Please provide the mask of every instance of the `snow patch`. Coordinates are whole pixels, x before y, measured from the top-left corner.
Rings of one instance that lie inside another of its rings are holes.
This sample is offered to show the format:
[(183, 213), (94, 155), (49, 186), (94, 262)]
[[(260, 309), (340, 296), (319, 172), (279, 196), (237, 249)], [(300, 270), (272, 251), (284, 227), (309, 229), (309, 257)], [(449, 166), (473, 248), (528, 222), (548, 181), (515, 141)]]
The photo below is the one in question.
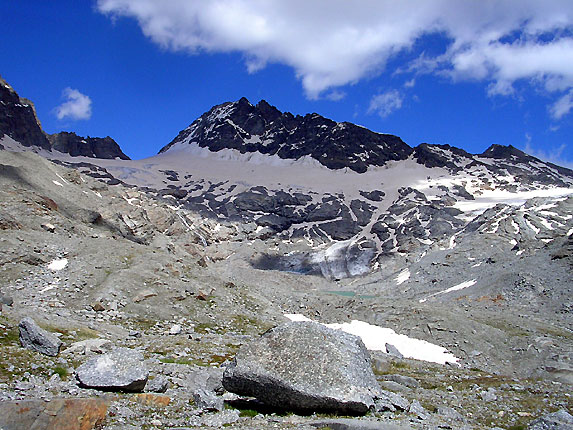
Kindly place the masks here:
[(55, 180), (51, 181), (56, 185), (62, 187), (63, 187), (65, 186), (61, 183)]
[[(397, 333), (393, 329), (378, 326), (357, 320), (353, 320), (349, 323), (321, 324), (327, 327), (343, 331), (360, 337), (364, 343), (367, 349), (386, 352), (386, 344), (392, 344), (404, 357), (441, 364), (452, 363), (457, 363), (459, 359), (442, 347), (423, 340), (416, 339)], [(290, 321), (313, 321), (303, 315), (299, 314), (284, 314)]]
[(404, 270), (398, 274), (399, 275), (395, 278), (397, 285), (401, 285), (404, 282), (409, 279), (411, 274), (410, 273), (409, 269), (406, 269)]
[(68, 262), (68, 259), (64, 258), (62, 259), (53, 260), (48, 266), (48, 270), (49, 269), (53, 271), (59, 271), (63, 269), (67, 266)]

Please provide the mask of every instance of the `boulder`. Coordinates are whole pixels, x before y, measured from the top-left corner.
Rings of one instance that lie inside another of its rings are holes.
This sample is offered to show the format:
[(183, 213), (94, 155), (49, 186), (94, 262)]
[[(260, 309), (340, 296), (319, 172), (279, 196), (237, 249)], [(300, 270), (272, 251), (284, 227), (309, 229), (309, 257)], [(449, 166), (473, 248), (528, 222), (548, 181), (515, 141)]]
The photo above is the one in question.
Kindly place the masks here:
[(101, 427), (106, 417), (108, 402), (103, 399), (76, 399), (52, 399), (48, 402), (40, 400), (0, 401), (0, 429), (7, 430), (35, 429), (40, 430), (89, 430)]
[(12, 306), (14, 302), (13, 298), (9, 296), (3, 295), (0, 291), (0, 304), (3, 304), (7, 306)]
[(216, 395), (214, 392), (202, 389), (197, 389), (193, 394), (193, 398), (195, 406), (200, 409), (204, 411), (222, 411), (224, 408), (224, 399), (221, 397)]
[(106, 354), (92, 358), (80, 366), (76, 371), (76, 377), (81, 387), (87, 388), (91, 388), (108, 391), (142, 392), (145, 386), (150, 372), (142, 365), (143, 357), (140, 352), (126, 348), (118, 348)]
[(528, 429), (533, 430), (551, 430), (556, 429), (569, 430), (573, 429), (573, 416), (566, 411), (564, 408), (556, 412), (548, 414), (536, 419), (529, 424)]
[(157, 376), (154, 378), (147, 381), (145, 388), (145, 392), (158, 393), (162, 393), (166, 392), (169, 386), (169, 380), (162, 376)]
[(323, 326), (314, 322), (290, 322), (271, 329), (258, 339), (240, 348), (234, 360), (226, 369), (223, 376), (223, 385), (226, 390), (240, 395), (251, 396), (270, 406), (282, 409), (310, 411), (331, 411), (350, 414), (363, 414), (375, 406), (375, 398), (382, 393), (371, 368), (370, 357), (362, 341), (359, 337)]
[(21, 345), (26, 348), (36, 351), (49, 356), (57, 356), (62, 345), (62, 343), (59, 338), (54, 335), (39, 327), (32, 318), (26, 317), (19, 322), (19, 337)]

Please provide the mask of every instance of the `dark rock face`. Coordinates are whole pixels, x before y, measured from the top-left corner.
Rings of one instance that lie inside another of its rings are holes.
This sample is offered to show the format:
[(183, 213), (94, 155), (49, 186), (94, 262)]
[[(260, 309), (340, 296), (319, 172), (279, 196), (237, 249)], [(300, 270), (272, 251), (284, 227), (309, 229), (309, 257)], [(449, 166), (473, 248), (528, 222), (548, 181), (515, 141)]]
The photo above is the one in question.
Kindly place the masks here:
[(429, 168), (436, 167), (445, 167), (457, 172), (462, 169), (456, 164), (456, 162), (464, 159), (471, 159), (472, 156), (464, 150), (453, 147), (449, 145), (442, 145), (422, 143), (414, 149), (414, 158), (421, 164)]
[(19, 338), (22, 346), (49, 356), (57, 356), (62, 345), (62, 342), (54, 335), (39, 327), (32, 318), (26, 317), (19, 322)]
[(60, 152), (67, 153), (73, 156), (83, 156), (92, 158), (111, 159), (118, 158), (128, 160), (128, 156), (124, 154), (118, 144), (110, 136), (103, 138), (81, 137), (72, 132), (62, 132), (53, 135), (49, 135), (48, 138), (52, 148)]
[(235, 149), (243, 153), (258, 152), (269, 155), (277, 155), (283, 159), (296, 159), (308, 155), (330, 169), (349, 168), (357, 172), (365, 172), (369, 166), (382, 166), (388, 161), (405, 159), (412, 153), (412, 149), (397, 136), (376, 133), (362, 127), (349, 123), (338, 123), (316, 114), (308, 114), (304, 116), (295, 116), (290, 113), (283, 113), (263, 100), (254, 106), (244, 97), (237, 102), (222, 104), (214, 107), (195, 121), (186, 129), (180, 132), (177, 137), (159, 152), (165, 152), (177, 143), (196, 143), (201, 147), (206, 147), (215, 152), (224, 149)]
[(242, 347), (237, 354), (234, 361), (226, 370), (223, 377), (223, 385), (227, 390), (241, 395), (252, 396), (268, 405), (282, 409), (320, 411), (336, 411), (346, 413), (364, 414), (374, 406), (375, 398), (379, 396), (381, 391), (372, 372), (369, 354), (360, 338), (311, 322), (295, 322), (283, 324), (269, 331), (260, 338)]
[(140, 352), (126, 348), (117, 348), (109, 353), (93, 358), (89, 360), (76, 369), (76, 377), (81, 387), (92, 388), (108, 391), (142, 392), (149, 376), (149, 371), (142, 365), (143, 357)]
[(28, 147), (32, 146), (36, 146), (50, 151), (50, 144), (43, 132), (35, 111), (34, 105), (28, 100), (20, 97), (6, 81), (0, 77), (0, 137), (5, 135), (9, 136), (23, 145)]

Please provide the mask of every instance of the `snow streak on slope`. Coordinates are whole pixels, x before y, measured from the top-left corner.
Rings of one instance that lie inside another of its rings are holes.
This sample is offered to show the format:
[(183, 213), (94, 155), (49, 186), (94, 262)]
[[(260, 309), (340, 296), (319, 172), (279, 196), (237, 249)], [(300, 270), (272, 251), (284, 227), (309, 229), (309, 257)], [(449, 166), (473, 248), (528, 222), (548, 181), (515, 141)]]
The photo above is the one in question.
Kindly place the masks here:
[(476, 284), (476, 279), (472, 279), (474, 280), (467, 281), (454, 286), (447, 289), (430, 295), (425, 298), (419, 300), (420, 304), (425, 302), (430, 298), (434, 297), (438, 295), (445, 294), (451, 292), (456, 291), (470, 287)]

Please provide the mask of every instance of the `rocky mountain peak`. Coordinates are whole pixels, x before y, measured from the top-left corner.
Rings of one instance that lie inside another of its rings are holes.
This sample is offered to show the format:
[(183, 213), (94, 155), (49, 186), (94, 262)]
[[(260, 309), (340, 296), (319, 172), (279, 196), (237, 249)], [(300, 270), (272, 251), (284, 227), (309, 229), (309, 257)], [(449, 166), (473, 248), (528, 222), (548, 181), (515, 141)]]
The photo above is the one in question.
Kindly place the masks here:
[(482, 157), (498, 159), (505, 159), (509, 158), (514, 157), (519, 160), (525, 160), (533, 158), (521, 150), (520, 150), (511, 145), (505, 146), (497, 144), (493, 144), (481, 154)]
[(227, 149), (233, 149), (243, 153), (257, 152), (267, 155), (276, 155), (281, 158), (295, 160), (307, 156), (332, 169), (348, 168), (362, 174), (371, 166), (382, 166), (392, 160), (403, 160), (412, 153), (412, 149), (397, 136), (377, 133), (349, 123), (338, 123), (314, 113), (301, 116), (281, 111), (264, 100), (253, 106), (245, 97), (234, 103), (228, 102), (216, 106), (203, 115), (184, 130), (171, 142), (159, 152), (165, 152), (173, 148), (183, 149), (188, 145), (197, 145), (215, 152)]

